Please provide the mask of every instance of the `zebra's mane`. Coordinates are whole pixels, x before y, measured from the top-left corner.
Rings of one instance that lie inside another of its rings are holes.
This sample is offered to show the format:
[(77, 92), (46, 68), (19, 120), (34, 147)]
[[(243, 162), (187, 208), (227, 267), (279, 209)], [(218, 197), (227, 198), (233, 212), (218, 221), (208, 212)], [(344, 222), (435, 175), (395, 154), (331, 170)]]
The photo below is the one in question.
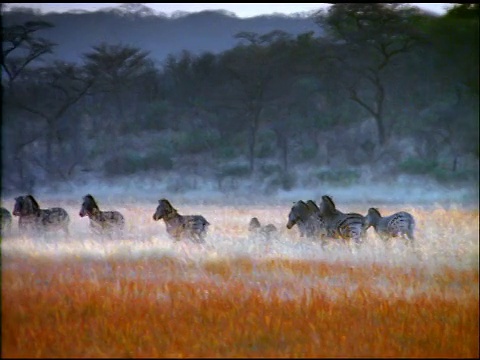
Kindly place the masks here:
[(369, 209), (369, 212), (374, 213), (380, 217), (381, 217), (381, 215), (378, 209), (377, 208), (373, 208), (373, 207)]
[(167, 199), (163, 198), (164, 199), (159, 200), (159, 204), (163, 206), (166, 212), (167, 211), (169, 213), (177, 212), (177, 211), (171, 204)]
[(337, 215), (341, 213), (338, 209), (337, 211), (335, 204), (330, 196), (326, 195), (322, 195), (322, 200), (320, 206), (320, 212), (324, 215), (329, 216), (333, 216)]
[(32, 195), (27, 195), (25, 198), (26, 200), (27, 198), (30, 203), (32, 210), (39, 210), (40, 208), (39, 204), (37, 202)]
[(297, 215), (304, 220), (308, 217), (308, 212), (309, 214), (310, 210), (308, 206), (303, 200), (298, 200), (294, 205), (291, 210), (293, 213)]
[(308, 200), (306, 204), (309, 208), (309, 209), (313, 209), (315, 211), (319, 211), (319, 208), (316, 203), (312, 200)]
[(333, 211), (337, 210), (336, 209), (335, 203), (334, 203), (332, 198), (330, 196), (326, 195), (324, 195), (323, 197), (322, 195), (322, 200), (328, 207), (330, 209)]

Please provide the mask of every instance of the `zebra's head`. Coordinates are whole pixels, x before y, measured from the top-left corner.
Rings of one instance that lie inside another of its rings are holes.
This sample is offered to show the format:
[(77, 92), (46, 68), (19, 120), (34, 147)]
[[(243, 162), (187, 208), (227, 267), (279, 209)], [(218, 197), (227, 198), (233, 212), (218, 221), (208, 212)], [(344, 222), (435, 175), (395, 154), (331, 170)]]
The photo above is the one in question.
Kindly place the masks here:
[(322, 200), (319, 207), (320, 213), (323, 215), (331, 215), (336, 213), (336, 207), (331, 197), (327, 195), (322, 195)]
[(303, 201), (301, 200), (294, 204), (288, 216), (287, 229), (291, 229), (298, 221), (303, 221), (307, 220), (308, 216), (310, 215), (310, 211), (308, 205)]
[(88, 194), (87, 195), (83, 197), (83, 201), (79, 215), (80, 217), (89, 216), (100, 210), (95, 200), (92, 195)]
[(177, 211), (173, 207), (170, 202), (166, 199), (161, 199), (160, 201), (159, 199), (159, 204), (157, 207), (156, 211), (153, 216), (153, 220), (157, 221), (163, 218), (168, 218), (172, 213), (176, 213)]
[(15, 203), (13, 211), (13, 215), (16, 216), (21, 216), (24, 208), (24, 198), (23, 196), (19, 196), (15, 198)]
[(35, 199), (34, 199), (32, 195), (28, 195), (24, 196), (20, 196), (14, 199), (16, 200), (13, 212), (13, 215), (18, 216), (25, 216), (34, 214), (39, 210), (39, 206)]
[(258, 219), (259, 218), (254, 217), (250, 220), (249, 227), (249, 231), (253, 231), (258, 229), (261, 228), (261, 225)]

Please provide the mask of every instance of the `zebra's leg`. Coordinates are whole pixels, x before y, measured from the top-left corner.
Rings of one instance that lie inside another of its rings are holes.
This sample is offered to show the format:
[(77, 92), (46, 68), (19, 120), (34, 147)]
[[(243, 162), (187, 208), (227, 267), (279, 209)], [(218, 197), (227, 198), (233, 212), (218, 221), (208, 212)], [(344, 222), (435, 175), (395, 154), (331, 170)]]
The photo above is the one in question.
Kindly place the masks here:
[(404, 234), (404, 237), (406, 240), (407, 247), (416, 255), (419, 260), (422, 260), (422, 255), (420, 251), (417, 246), (416, 240), (411, 230)]
[(201, 233), (193, 233), (191, 234), (191, 238), (198, 244), (202, 244), (206, 241), (203, 238), (203, 233), (199, 232)]
[(409, 230), (406, 234), (407, 239), (410, 246), (415, 247), (415, 238), (412, 230)]
[(356, 250), (360, 249), (363, 243), (363, 242), (360, 237), (354, 237), (352, 238), (354, 249)]
[(321, 234), (320, 237), (321, 242), (321, 246), (322, 250), (325, 250), (325, 247), (328, 242), (328, 240), (327, 240), (325, 235), (323, 234)]
[(379, 234), (379, 236), (385, 247), (385, 248), (390, 249), (392, 248), (392, 243), (389, 236), (384, 234)]

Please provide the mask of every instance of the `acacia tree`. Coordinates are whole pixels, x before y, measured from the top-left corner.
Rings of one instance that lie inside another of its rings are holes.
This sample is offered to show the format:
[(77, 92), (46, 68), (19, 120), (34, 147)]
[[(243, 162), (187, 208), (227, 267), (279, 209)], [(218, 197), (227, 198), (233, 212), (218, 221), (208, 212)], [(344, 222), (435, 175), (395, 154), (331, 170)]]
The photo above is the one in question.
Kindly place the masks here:
[[(169, 55), (164, 64), (163, 79), (168, 89), (168, 93), (167, 97), (171, 106), (170, 113), (178, 120), (170, 124), (180, 128), (192, 130), (191, 118), (195, 118), (195, 122), (202, 126), (207, 122), (210, 115), (216, 113), (220, 104), (213, 98), (218, 80), (218, 70), (216, 58), (212, 53), (206, 52), (200, 55), (195, 55), (188, 51), (184, 50), (179, 56)], [(182, 119), (188, 119), (186, 125)]]
[(45, 54), (52, 53), (53, 49), (56, 44), (41, 37), (37, 37), (35, 33), (40, 30), (47, 29), (53, 27), (51, 23), (44, 21), (28, 21), (21, 25), (15, 25), (7, 27), (2, 27), (2, 43), (3, 55), (1, 61), (2, 71), (6, 76), (8, 83), (8, 88), (13, 92), (13, 84), (15, 80), (33, 61), (38, 60)]
[(2, 55), (1, 59), (3, 98), (3, 109), (4, 119), (2, 135), (7, 133), (12, 135), (4, 142), (9, 144), (7, 149), (12, 155), (16, 163), (15, 170), (18, 176), (17, 182), (25, 190), (32, 191), (31, 186), (24, 185), (32, 181), (27, 181), (25, 148), (32, 144), (42, 136), (42, 132), (26, 130), (21, 116), (17, 114), (20, 102), (25, 103), (25, 98), (16, 94), (15, 83), (24, 75), (22, 81), (29, 81), (28, 70), (42, 60), (44, 55), (52, 53), (56, 44), (37, 35), (38, 31), (51, 28), (55, 25), (45, 21), (28, 21), (22, 24), (2, 27)]
[(85, 72), (84, 68), (72, 63), (66, 63), (59, 61), (55, 61), (50, 65), (35, 69), (35, 78), (29, 81), (27, 85), (18, 90), (18, 95), (22, 94), (23, 100), (17, 100), (17, 106), (21, 109), (37, 116), (45, 122), (45, 130), (41, 133), (45, 139), (45, 144), (46, 148), (44, 157), (36, 158), (36, 163), (44, 168), (48, 174), (57, 174), (64, 178), (79, 161), (76, 161), (69, 165), (63, 164), (60, 166), (54, 164), (54, 150), (62, 141), (62, 135), (61, 128), (68, 128), (68, 120), (65, 116), (70, 108), (76, 104), (80, 99), (86, 95), (93, 83), (93, 79)]
[(454, 171), (458, 170), (458, 160), (464, 154), (468, 153), (473, 154), (478, 158), (479, 154), (479, 25), (479, 4), (455, 4), (445, 15), (426, 22), (426, 26), (432, 46), (432, 67), (436, 74), (437, 88), (441, 89), (437, 95), (435, 112), (424, 123), (430, 139), (434, 133), (440, 139), (438, 148), (432, 151), (433, 155), (438, 155), (440, 149), (449, 151), (452, 163), (450, 169)]
[(391, 135), (391, 130), (394, 118), (387, 119), (385, 115), (388, 104), (388, 86), (391, 81), (392, 71), (389, 75), (387, 70), (394, 65), (398, 65), (397, 58), (409, 52), (419, 41), (421, 37), (414, 25), (416, 9), (401, 4), (385, 3), (339, 3), (331, 6), (326, 15), (322, 12), (318, 13), (316, 20), (318, 24), (325, 27), (329, 35), (336, 43), (338, 51), (337, 59), (345, 71), (351, 72), (352, 76), (346, 80), (344, 85), (349, 93), (349, 98), (374, 117), (378, 132), (378, 141), (381, 146), (385, 145)]
[(132, 97), (131, 90), (139, 79), (148, 72), (152, 71), (153, 67), (152, 61), (148, 59), (149, 52), (131, 46), (118, 44), (114, 45), (110, 45), (103, 43), (94, 47), (92, 51), (84, 54), (85, 63), (85, 67), (89, 75), (94, 81), (94, 85), (92, 89), (97, 95), (103, 94), (105, 97), (103, 103), (107, 103), (111, 105), (115, 112), (115, 117), (109, 117), (105, 126), (113, 136), (119, 135), (120, 125), (126, 121), (126, 115), (127, 105), (131, 105)]
[(230, 90), (233, 92), (227, 96), (233, 96), (237, 105), (243, 113), (248, 127), (248, 155), (250, 171), (253, 172), (255, 161), (255, 147), (257, 139), (257, 135), (261, 121), (261, 113), (269, 99), (269, 91), (273, 81), (276, 68), (281, 61), (281, 57), (278, 52), (272, 51), (271, 44), (278, 41), (283, 41), (289, 37), (285, 32), (279, 31), (273, 31), (263, 35), (250, 32), (242, 32), (237, 34), (236, 38), (246, 41), (248, 45), (240, 45), (229, 51), (223, 54), (222, 61), (224, 67), (226, 68), (232, 83)]

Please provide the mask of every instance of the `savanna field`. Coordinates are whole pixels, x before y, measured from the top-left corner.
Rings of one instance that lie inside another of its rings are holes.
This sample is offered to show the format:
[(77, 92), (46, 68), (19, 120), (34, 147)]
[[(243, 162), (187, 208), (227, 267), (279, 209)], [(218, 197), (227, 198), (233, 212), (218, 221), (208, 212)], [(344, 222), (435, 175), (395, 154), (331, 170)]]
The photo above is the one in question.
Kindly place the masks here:
[[(415, 250), (395, 238), (386, 247), (369, 228), (367, 241), (358, 249), (332, 242), (322, 249), (320, 243), (298, 237), (298, 227), (287, 230), (286, 225), (291, 203), (262, 205), (193, 204), (171, 201), (181, 214), (203, 214), (211, 224), (204, 244), (183, 241), (175, 243), (167, 236), (164, 221), (152, 221), (157, 202), (103, 202), (102, 210), (117, 210), (124, 214), (128, 229), (122, 238), (104, 239), (90, 235), (88, 218), (79, 218), (80, 201), (55, 201), (39, 197), (42, 208), (63, 206), (71, 216), (70, 238), (60, 233), (43, 237), (19, 236), (15, 217), (12, 233), (2, 238), (2, 357), (302, 357), (404, 357), (477, 358), (479, 354), (479, 207), (398, 205), (392, 204), (381, 206), (382, 216), (401, 210), (409, 211), (417, 220)], [(248, 222), (255, 215), (264, 224), (273, 223), (280, 232), (269, 241), (249, 235)], [(366, 214), (368, 206), (342, 202), (337, 205), (341, 211)], [(11, 211), (14, 199), (4, 199), (3, 205)]]

